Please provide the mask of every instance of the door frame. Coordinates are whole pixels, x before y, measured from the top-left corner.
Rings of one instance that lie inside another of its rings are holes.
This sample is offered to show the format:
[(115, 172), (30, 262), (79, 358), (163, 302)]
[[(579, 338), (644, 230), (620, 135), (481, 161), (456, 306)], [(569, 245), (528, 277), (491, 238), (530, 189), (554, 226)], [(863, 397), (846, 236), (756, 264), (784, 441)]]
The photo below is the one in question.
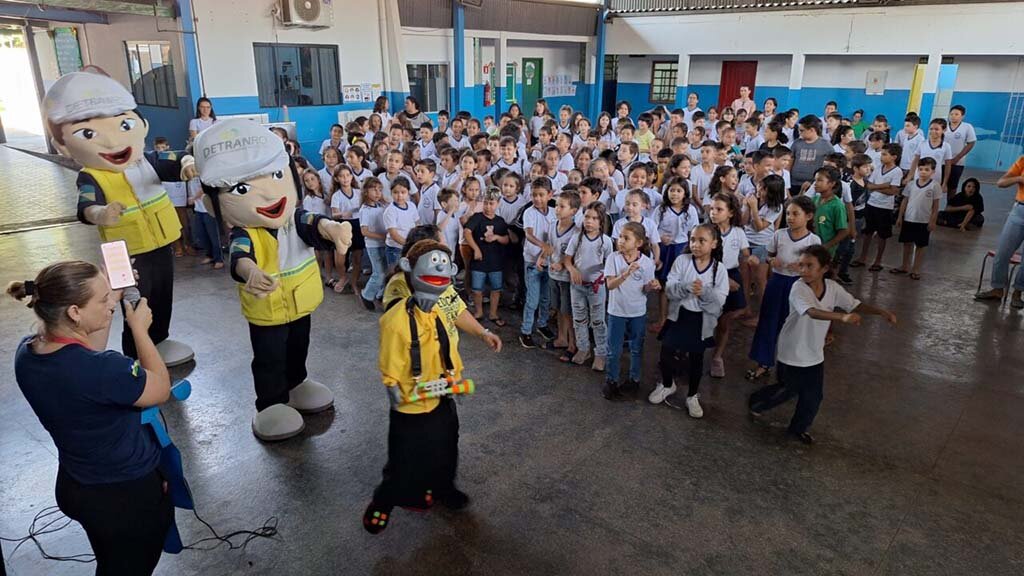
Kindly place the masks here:
[[(522, 75), (521, 79), (522, 83), (522, 96), (520, 99), (520, 105), (523, 115), (528, 117), (532, 116), (534, 107), (537, 100), (543, 98), (543, 58), (522, 58)], [(527, 94), (527, 85), (528, 79), (531, 83), (536, 82), (536, 97), (531, 100)], [(536, 70), (535, 76), (532, 80), (527, 77), (527, 62), (533, 63)]]
[(756, 77), (758, 64), (758, 60), (722, 60), (719, 88), (718, 107), (719, 111), (731, 105), (732, 101), (738, 96), (738, 85), (735, 93), (727, 95), (726, 89), (727, 69), (738, 65), (749, 66), (753, 69), (751, 75), (749, 82), (744, 82), (740, 85), (749, 85), (751, 92), (750, 98), (756, 101)]

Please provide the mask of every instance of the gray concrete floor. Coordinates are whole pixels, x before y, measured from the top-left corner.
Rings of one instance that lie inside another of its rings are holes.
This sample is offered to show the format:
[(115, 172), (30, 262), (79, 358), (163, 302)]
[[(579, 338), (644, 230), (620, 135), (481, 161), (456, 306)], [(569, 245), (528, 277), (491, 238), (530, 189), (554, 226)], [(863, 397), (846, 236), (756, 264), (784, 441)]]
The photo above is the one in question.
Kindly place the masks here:
[[(162, 558), (157, 574), (679, 574), (1020, 575), (1024, 570), (1024, 418), (1023, 314), (971, 301), (983, 252), (995, 243), (1011, 194), (985, 185), (989, 224), (981, 233), (935, 232), (923, 281), (855, 270), (854, 295), (897, 311), (901, 325), (894, 330), (872, 317), (860, 328), (841, 326), (827, 357), (825, 401), (813, 430), (819, 443), (810, 448), (782, 439), (792, 404), (753, 424), (746, 417), (745, 398), (755, 387), (743, 379), (751, 330), (741, 328), (727, 360), (728, 378), (705, 382), (702, 394), (706, 417), (698, 422), (670, 408), (637, 402), (611, 403), (599, 397), (600, 375), (561, 365), (548, 353), (519, 349), (512, 326), (501, 331), (507, 349), (495, 356), (471, 339), (460, 345), (470, 375), (480, 391), (460, 404), (462, 427), (460, 484), (475, 500), (466, 513), (396, 511), (393, 525), (377, 538), (364, 533), (359, 520), (384, 463), (387, 405), (376, 367), (377, 316), (364, 311), (354, 297), (330, 294), (315, 315), (309, 372), (337, 391), (335, 410), (310, 418), (304, 435), (285, 444), (260, 445), (248, 429), (253, 410), (247, 332), (229, 276), (199, 266), (195, 258), (179, 259), (173, 335), (196, 348), (197, 363), (185, 371), (195, 387), (191, 400), (164, 408), (172, 435), (181, 449), (201, 514), (221, 531), (258, 527), (269, 515), (280, 518), (280, 539), (254, 542), (244, 551), (187, 552)], [(56, 450), (17, 389), (10, 360), (0, 369), (0, 536), (23, 536), (37, 510), (53, 503)], [(66, 258), (98, 259), (96, 231), (77, 224), (0, 237), (3, 282), (30, 277), (45, 263)], [(32, 329), (32, 313), (7, 298), (0, 303), (0, 356), (11, 359), (19, 338)], [(10, 574), (91, 574), (91, 567), (42, 560), (30, 544), (12, 556), (4, 544)], [(54, 555), (89, 551), (83, 532), (76, 525), (43, 540)], [(186, 541), (207, 535), (191, 514), (177, 514)], [(657, 343), (647, 340), (645, 382), (652, 386)], [(897, 247), (891, 245), (886, 264), (898, 264)]]

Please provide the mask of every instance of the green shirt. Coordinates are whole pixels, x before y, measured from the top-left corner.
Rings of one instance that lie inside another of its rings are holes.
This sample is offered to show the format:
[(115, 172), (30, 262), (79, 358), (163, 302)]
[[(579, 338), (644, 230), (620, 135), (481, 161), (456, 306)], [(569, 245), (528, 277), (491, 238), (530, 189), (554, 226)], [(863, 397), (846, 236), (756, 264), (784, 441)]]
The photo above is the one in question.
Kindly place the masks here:
[[(847, 228), (848, 224), (846, 208), (840, 197), (834, 195), (830, 200), (822, 202), (821, 196), (816, 196), (814, 201), (816, 209), (815, 214), (815, 232), (821, 240), (823, 246), (834, 238), (838, 232)], [(830, 253), (834, 256), (838, 245), (829, 248)]]
[(855, 124), (850, 125), (853, 129), (855, 134), (855, 138), (861, 139), (863, 134), (870, 126), (866, 123), (862, 121)]

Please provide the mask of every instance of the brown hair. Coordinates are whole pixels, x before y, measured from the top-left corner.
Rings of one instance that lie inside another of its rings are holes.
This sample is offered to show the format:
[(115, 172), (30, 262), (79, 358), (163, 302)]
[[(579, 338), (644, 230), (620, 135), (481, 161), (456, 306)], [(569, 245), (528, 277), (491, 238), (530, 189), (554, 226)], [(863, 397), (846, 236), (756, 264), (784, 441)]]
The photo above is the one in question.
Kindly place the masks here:
[(425, 239), (417, 242), (411, 247), (406, 255), (411, 265), (415, 266), (416, 262), (420, 256), (435, 250), (439, 250), (445, 252), (450, 258), (452, 254), (451, 250), (441, 243), (432, 239)]
[(28, 298), (27, 306), (32, 309), (43, 323), (46, 331), (51, 332), (60, 326), (61, 322), (67, 318), (66, 309), (71, 306), (84, 306), (93, 295), (87, 283), (100, 274), (100, 269), (94, 264), (83, 261), (66, 261), (52, 264), (41, 270), (33, 281), (15, 281), (8, 284), (6, 291), (8, 295), (20, 301)]

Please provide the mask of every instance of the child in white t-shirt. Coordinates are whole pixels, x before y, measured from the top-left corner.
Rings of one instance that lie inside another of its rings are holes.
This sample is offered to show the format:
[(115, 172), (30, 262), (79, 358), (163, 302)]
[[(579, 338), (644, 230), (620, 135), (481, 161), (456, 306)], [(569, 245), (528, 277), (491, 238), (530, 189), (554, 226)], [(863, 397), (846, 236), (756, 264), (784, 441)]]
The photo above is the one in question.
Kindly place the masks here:
[(419, 215), (414, 204), (409, 201), (409, 192), (404, 178), (397, 178), (391, 187), (392, 201), (385, 209), (382, 217), (387, 236), (385, 240), (385, 250), (386, 262), (389, 269), (393, 268), (400, 258), (402, 248), (405, 243), (405, 239), (411, 229), (419, 224)]
[(852, 296), (838, 283), (824, 278), (831, 265), (832, 255), (823, 246), (814, 245), (802, 249), (799, 264), (801, 280), (793, 284), (789, 297), (790, 311), (778, 338), (778, 383), (764, 387), (750, 396), (749, 405), (751, 415), (756, 417), (797, 395), (797, 405), (787, 432), (807, 444), (813, 443), (813, 438), (808, 432), (821, 404), (823, 393), (825, 339), (832, 321), (855, 325), (861, 324), (861, 314), (881, 315), (892, 325), (896, 324), (897, 318), (892, 312), (863, 303)]
[(917, 163), (918, 178), (908, 184), (904, 190), (904, 195), (896, 225), (900, 230), (899, 241), (903, 246), (903, 259), (901, 267), (890, 271), (896, 274), (909, 273), (910, 279), (920, 280), (920, 270), (925, 250), (929, 243), (930, 235), (937, 223), (939, 204), (944, 190), (935, 177), (935, 160), (926, 156)]
[(605, 234), (606, 208), (602, 202), (591, 202), (583, 211), (584, 217), (579, 230), (568, 243), (565, 264), (571, 279), (570, 295), (576, 339), (577, 353), (572, 359), (573, 364), (582, 365), (587, 362), (591, 354), (589, 331), (593, 331), (594, 337), (592, 369), (599, 372), (604, 371), (607, 357), (606, 305), (607, 293), (604, 283), (604, 269), (607, 258), (614, 253), (612, 240)]

